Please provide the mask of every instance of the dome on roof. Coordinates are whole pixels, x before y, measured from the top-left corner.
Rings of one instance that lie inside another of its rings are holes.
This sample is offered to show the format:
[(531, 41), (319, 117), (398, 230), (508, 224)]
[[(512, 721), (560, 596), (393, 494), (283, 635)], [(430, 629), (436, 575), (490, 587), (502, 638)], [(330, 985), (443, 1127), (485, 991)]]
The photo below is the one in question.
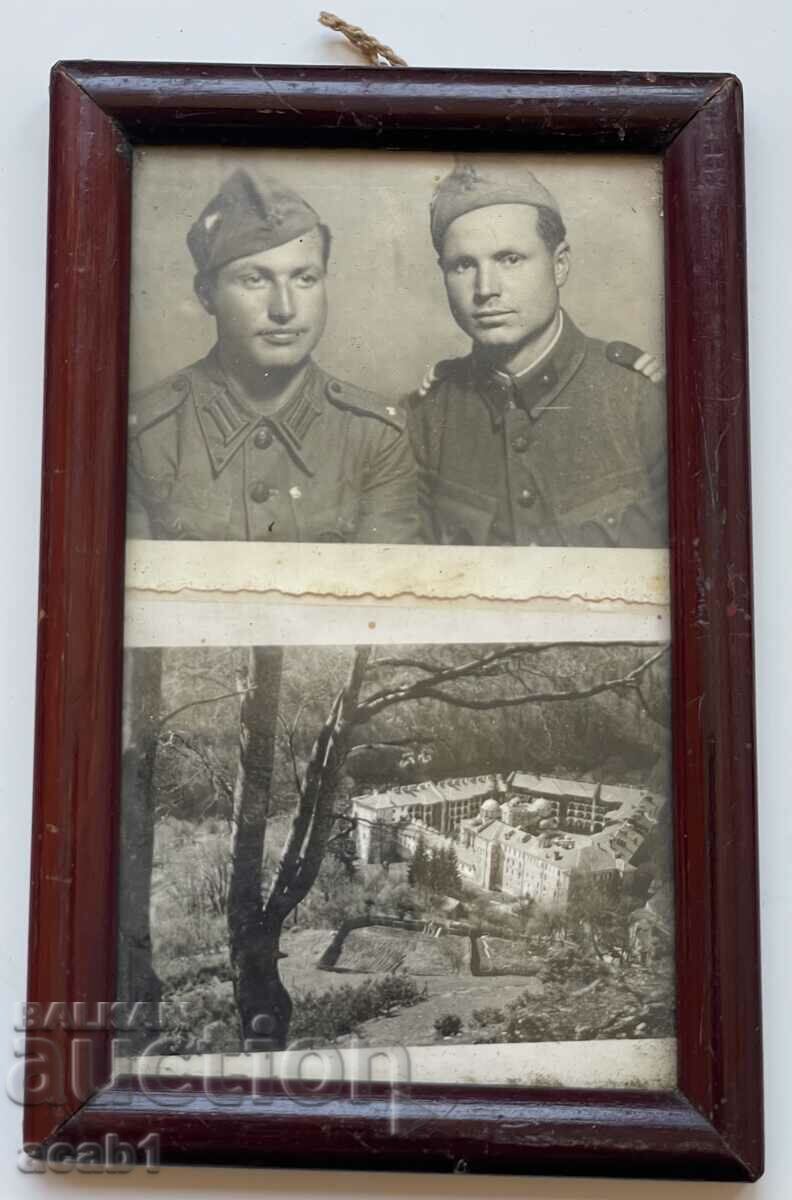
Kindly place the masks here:
[(542, 797), (536, 797), (527, 802), (525, 807), (530, 815), (534, 817), (551, 815), (553, 811), (553, 807), (552, 803), (549, 799)]
[(498, 819), (501, 815), (501, 811), (499, 803), (495, 799), (491, 798), (484, 801), (480, 809), (480, 814), (482, 818), (489, 820)]

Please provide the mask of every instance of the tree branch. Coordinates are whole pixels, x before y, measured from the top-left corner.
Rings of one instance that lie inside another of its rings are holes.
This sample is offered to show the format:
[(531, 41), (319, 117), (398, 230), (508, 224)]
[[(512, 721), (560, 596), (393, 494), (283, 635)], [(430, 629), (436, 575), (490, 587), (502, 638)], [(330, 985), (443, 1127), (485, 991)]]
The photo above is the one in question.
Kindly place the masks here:
[[(358, 705), (358, 717), (361, 722), (369, 720), (384, 710), (397, 704), (416, 699), (434, 699), (455, 707), (484, 711), (518, 706), (533, 703), (545, 703), (590, 698), (607, 691), (636, 687), (641, 676), (669, 650), (668, 643), (638, 667), (623, 676), (586, 687), (539, 692), (528, 692), (516, 697), (500, 697), (484, 700), (446, 692), (437, 685), (463, 678), (477, 677), (476, 662), (463, 664), (456, 672), (446, 671), (438, 672), (434, 678), (423, 679), (386, 692), (382, 691)], [(494, 656), (486, 655), (479, 662), (482, 667), (490, 667)], [(511, 653), (521, 652), (523, 647), (509, 647)]]
[(295, 744), (296, 731), (305, 703), (301, 702), (292, 723), (287, 722), (284, 716), (278, 715), (278, 720), (285, 734), (289, 753), (295, 787), (298, 797), (303, 795), (303, 785), (300, 776)]
[(244, 697), (256, 689), (253, 685), (252, 687), (230, 692), (219, 696), (196, 700), (190, 702), (181, 706), (169, 713), (160, 720), (157, 727), (160, 730), (169, 722), (182, 713), (194, 707), (202, 705), (216, 703), (228, 699), (236, 697)]
[(334, 701), (331, 711), (316, 740), (302, 786), (299, 793), (297, 806), (276, 872), (273, 877), (264, 907), (265, 920), (276, 913), (284, 914), (292, 908), (291, 895), (294, 888), (301, 859), (301, 854), (311, 823), (317, 798), (317, 790), (315, 786), (316, 764), (325, 764), (326, 750), (340, 713), (343, 693), (339, 692)]
[(336, 797), (339, 767), (344, 761), (347, 749), (346, 740), (356, 714), (359, 694), (371, 652), (371, 647), (357, 647), (347, 683), (337, 695), (327, 718), (314, 745), (305, 773), (302, 790), (287, 840), (264, 907), (264, 922), (286, 915), (301, 901), (315, 882), (334, 820), (334, 802)]
[(159, 735), (160, 744), (164, 747), (171, 749), (188, 761), (192, 759), (196, 760), (213, 788), (215, 802), (220, 792), (229, 803), (233, 796), (233, 787), (231, 783), (217, 767), (210, 752), (205, 749), (196, 741), (183, 732), (176, 730), (170, 730), (166, 739)]
[(368, 696), (359, 703), (358, 710), (369, 709), (371, 715), (375, 715), (377, 702), (382, 698), (409, 692), (415, 688), (420, 688), (427, 684), (433, 685), (461, 679), (472, 675), (479, 676), (489, 668), (500, 662), (517, 654), (542, 649), (538, 647), (525, 647), (508, 645), (479, 656), (459, 666), (437, 668), (426, 661), (409, 658), (396, 658), (377, 660), (379, 664), (424, 670), (431, 675), (431, 679), (403, 685), (397, 689), (383, 689)]
[(446, 669), (447, 664), (440, 662), (434, 662), (430, 660), (405, 657), (385, 657), (372, 660), (366, 673), (373, 673), (382, 668), (390, 667), (415, 669), (432, 673)]

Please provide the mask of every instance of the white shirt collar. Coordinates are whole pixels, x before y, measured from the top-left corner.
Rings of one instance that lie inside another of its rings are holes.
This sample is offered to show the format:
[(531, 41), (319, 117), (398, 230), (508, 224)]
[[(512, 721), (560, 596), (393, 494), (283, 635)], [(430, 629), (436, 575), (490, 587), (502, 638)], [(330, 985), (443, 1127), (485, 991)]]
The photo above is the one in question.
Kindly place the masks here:
[(560, 339), (563, 330), (564, 320), (564, 315), (563, 310), (559, 309), (558, 316), (558, 327), (551, 341), (548, 345), (530, 365), (515, 373), (507, 372), (496, 369), (495, 373), (505, 379), (511, 380), (520, 378), (533, 370), (551, 354)]

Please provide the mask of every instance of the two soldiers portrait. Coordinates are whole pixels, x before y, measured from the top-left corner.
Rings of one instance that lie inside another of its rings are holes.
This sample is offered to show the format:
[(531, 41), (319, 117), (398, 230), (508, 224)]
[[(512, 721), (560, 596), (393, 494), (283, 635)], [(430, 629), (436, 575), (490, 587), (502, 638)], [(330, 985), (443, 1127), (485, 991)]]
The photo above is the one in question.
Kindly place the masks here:
[[(601, 342), (579, 329), (560, 301), (573, 256), (558, 201), (531, 172), (459, 164), (438, 183), (429, 208), (429, 233), (453, 319), (471, 343), (468, 355), (437, 362), (409, 395), (390, 399), (328, 372), (313, 358), (328, 320), (327, 271), (333, 233), (303, 196), (276, 179), (237, 170), (226, 179), (187, 232), (197, 299), (216, 327), (216, 342), (209, 354), (130, 400), (128, 537), (163, 539), (657, 548), (666, 544), (665, 401), (660, 363), (653, 355), (624, 341)], [(383, 353), (399, 354), (397, 330)], [(427, 270), (433, 265), (427, 237)]]

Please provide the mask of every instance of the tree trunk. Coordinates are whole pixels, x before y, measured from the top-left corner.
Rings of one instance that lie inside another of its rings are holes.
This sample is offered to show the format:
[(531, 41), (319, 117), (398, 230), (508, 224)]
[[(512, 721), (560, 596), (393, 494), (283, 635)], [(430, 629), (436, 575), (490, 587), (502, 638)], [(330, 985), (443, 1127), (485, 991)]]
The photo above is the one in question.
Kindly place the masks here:
[(232, 953), (235, 992), (238, 1008), (242, 1041), (254, 1041), (257, 1049), (283, 1050), (286, 1046), (292, 1011), (292, 1001), (279, 975), (279, 960), (282, 956), (279, 947), (280, 929), (265, 929), (261, 917), (249, 934), (244, 944), (237, 944)]
[(370, 652), (367, 648), (357, 649), (347, 685), (338, 695), (311, 752), (290, 830), (264, 906), (261, 901), (261, 869), (269, 804), (282, 660), (282, 650), (254, 648), (250, 653), (250, 689), (242, 702), (239, 770), (235, 792), (235, 825), (231, 885), (229, 893), (229, 926), (232, 965), (243, 1040), (252, 1039), (273, 1049), (283, 1049), (287, 1043), (292, 1004), (279, 976), (280, 938), (285, 921), (313, 887), (335, 822), (340, 773), (348, 751), (349, 730), (355, 718), (358, 698)]
[(267, 823), (270, 807), (276, 731), (283, 661), (283, 648), (252, 647), (249, 652), (247, 689), (240, 706), (240, 754), (234, 791), (232, 857), (227, 906), (231, 965), (242, 1038), (269, 1042), (272, 1049), (285, 1046), (292, 1003), (278, 975), (279, 931), (265, 929), (262, 902), (262, 867)]
[(153, 966), (150, 917), (155, 815), (153, 785), (161, 706), (162, 650), (151, 648), (126, 651), (124, 665), (121, 838), (119, 877), (119, 934), (117, 998), (130, 1004), (143, 1003), (147, 1014), (129, 1033), (130, 1049), (142, 1050), (156, 1035), (157, 1023), (152, 1010), (161, 1000), (162, 986)]

